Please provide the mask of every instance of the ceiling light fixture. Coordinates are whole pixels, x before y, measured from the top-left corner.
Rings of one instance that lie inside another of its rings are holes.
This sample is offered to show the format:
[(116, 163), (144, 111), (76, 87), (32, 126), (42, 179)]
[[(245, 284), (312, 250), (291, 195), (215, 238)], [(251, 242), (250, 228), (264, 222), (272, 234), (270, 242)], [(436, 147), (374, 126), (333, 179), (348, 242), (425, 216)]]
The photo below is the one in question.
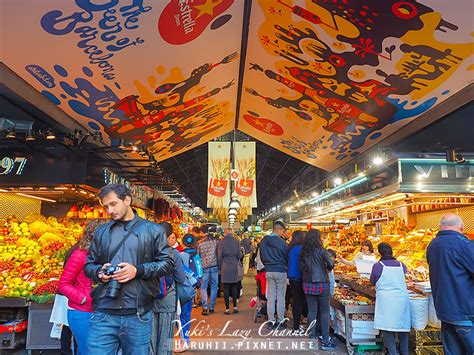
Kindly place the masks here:
[(235, 215), (237, 214), (237, 210), (235, 208), (231, 208), (230, 210), (229, 208), (229, 215)]
[(375, 156), (373, 160), (373, 164), (376, 165), (382, 165), (384, 161), (382, 157), (380, 156)]
[(232, 200), (230, 204), (229, 203), (229, 208), (234, 209), (240, 208), (240, 204), (238, 200)]
[(36, 139), (35, 134), (33, 130), (28, 130), (25, 140), (28, 142), (35, 141)]
[(342, 178), (338, 177), (333, 180), (335, 181), (333, 181), (335, 186), (338, 186), (342, 184)]
[(48, 140), (52, 140), (56, 139), (56, 135), (53, 129), (51, 128), (50, 128), (46, 131), (46, 136), (44, 137)]
[(11, 139), (15, 139), (16, 137), (16, 132), (13, 128), (9, 128), (8, 130), (7, 128), (6, 138)]

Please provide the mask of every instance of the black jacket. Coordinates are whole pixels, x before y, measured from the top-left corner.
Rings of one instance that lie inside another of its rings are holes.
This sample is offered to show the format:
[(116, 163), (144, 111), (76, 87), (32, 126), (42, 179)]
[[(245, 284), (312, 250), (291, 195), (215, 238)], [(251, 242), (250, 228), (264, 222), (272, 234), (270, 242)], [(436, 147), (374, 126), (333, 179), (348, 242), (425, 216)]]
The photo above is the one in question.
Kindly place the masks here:
[[(134, 235), (138, 237), (139, 244), (138, 251), (138, 258), (137, 273), (136, 278), (139, 284), (140, 290), (137, 300), (137, 312), (141, 314), (145, 313), (151, 309), (159, 289), (159, 282), (158, 278), (172, 273), (174, 266), (174, 262), (172, 254), (172, 249), (169, 247), (164, 229), (159, 225), (143, 219), (135, 215), (134, 219), (131, 221)], [(112, 221), (99, 227), (95, 231), (84, 268), (85, 275), (95, 282), (100, 283), (98, 287), (92, 291), (93, 299), (93, 308), (95, 309), (98, 300), (105, 295), (106, 289), (106, 284), (100, 282), (98, 274), (103, 264), (108, 263), (110, 239), (110, 228), (116, 221)]]
[(334, 268), (334, 263), (330, 256), (324, 248), (316, 248), (311, 255), (304, 255), (302, 250), (300, 257), (300, 267), (302, 271), (302, 282), (329, 282), (328, 272)]
[(244, 253), (246, 254), (250, 254), (252, 252), (252, 248), (250, 239), (248, 237), (241, 240), (240, 244), (244, 249)]

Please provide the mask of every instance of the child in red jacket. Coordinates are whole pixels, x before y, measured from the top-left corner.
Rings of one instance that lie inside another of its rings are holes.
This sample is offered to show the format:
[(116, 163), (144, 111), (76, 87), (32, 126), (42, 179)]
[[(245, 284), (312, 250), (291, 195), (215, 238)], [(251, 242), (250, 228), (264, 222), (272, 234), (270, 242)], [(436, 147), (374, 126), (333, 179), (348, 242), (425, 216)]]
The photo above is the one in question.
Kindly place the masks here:
[(92, 312), (92, 300), (90, 294), (92, 287), (91, 280), (85, 276), (83, 269), (86, 262), (87, 253), (95, 230), (102, 222), (96, 220), (88, 222), (85, 228), (81, 239), (75, 247), (65, 264), (63, 272), (59, 282), (59, 292), (68, 298), (68, 318), (69, 326), (78, 344), (78, 355), (88, 354), (87, 349), (87, 344), (89, 329), (89, 323)]

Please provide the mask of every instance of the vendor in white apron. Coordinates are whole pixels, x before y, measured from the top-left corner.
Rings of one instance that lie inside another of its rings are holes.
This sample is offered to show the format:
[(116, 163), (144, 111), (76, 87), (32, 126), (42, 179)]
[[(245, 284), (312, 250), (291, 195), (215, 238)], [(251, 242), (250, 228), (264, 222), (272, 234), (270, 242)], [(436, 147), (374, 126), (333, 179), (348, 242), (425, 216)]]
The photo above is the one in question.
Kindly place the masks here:
[(370, 240), (364, 240), (361, 244), (361, 248), (360, 250), (355, 256), (353, 260), (347, 260), (339, 256), (338, 255), (338, 260), (342, 263), (349, 266), (356, 266), (356, 260), (358, 260), (375, 261), (376, 259), (373, 246)]
[(378, 250), (381, 255), (381, 260), (373, 266), (370, 280), (376, 287), (376, 296), (375, 311), (374, 328), (383, 331), (383, 336), (384, 344), (390, 355), (398, 354), (396, 347), (395, 336), (398, 335), (400, 346), (400, 354), (404, 355), (408, 355), (408, 336), (410, 329), (410, 321), (409, 298), (405, 278), (406, 266), (402, 263), (393, 258), (393, 252), (391, 246), (386, 243), (379, 243)]

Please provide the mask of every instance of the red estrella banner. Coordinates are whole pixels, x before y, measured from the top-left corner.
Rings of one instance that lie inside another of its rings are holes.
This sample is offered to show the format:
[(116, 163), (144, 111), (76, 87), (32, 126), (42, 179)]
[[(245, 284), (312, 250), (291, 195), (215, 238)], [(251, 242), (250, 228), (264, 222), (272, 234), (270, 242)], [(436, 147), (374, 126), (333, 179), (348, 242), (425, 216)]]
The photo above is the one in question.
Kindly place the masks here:
[(212, 208), (227, 208), (230, 202), (230, 142), (209, 142), (208, 149), (208, 190), (207, 207)]
[(239, 178), (236, 183), (235, 187), (235, 191), (238, 195), (239, 202), (242, 208), (248, 208), (257, 207), (256, 184), (255, 180), (256, 178), (256, 147), (255, 142), (234, 142), (234, 156), (235, 166), (239, 173)]

